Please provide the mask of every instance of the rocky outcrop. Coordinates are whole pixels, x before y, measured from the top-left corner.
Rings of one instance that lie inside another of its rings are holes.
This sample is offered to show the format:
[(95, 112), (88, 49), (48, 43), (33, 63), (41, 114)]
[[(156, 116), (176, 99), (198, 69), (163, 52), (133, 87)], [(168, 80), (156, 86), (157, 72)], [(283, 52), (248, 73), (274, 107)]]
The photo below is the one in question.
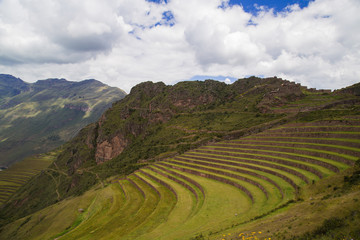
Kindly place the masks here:
[[(262, 102), (259, 106), (267, 106), (274, 101), (274, 96), (278, 96), (285, 99), (289, 97), (289, 93), (297, 97), (302, 95), (300, 85), (277, 78), (261, 79), (255, 78), (249, 80), (248, 85), (246, 85), (247, 80), (239, 80), (242, 84), (228, 85), (224, 83), (212, 80), (200, 81), (182, 82), (178, 83), (173, 86), (167, 86), (161, 82), (155, 83), (149, 82), (145, 82), (133, 87), (129, 95), (125, 97), (122, 101), (116, 103), (107, 112), (103, 114), (98, 123), (95, 151), (94, 157), (97, 165), (110, 160), (122, 153), (137, 137), (146, 138), (152, 126), (159, 124), (168, 122), (173, 116), (198, 109), (205, 109), (228, 101), (232, 101), (240, 92), (245, 93), (254, 88), (257, 94), (265, 94)], [(259, 87), (255, 87), (257, 82)]]
[(356, 96), (360, 96), (360, 83), (357, 83), (353, 85), (342, 89), (338, 90), (335, 91), (336, 94), (351, 94)]
[(281, 82), (278, 82), (275, 84), (263, 86), (268, 89), (266, 90), (264, 94), (262, 99), (258, 105), (258, 110), (259, 108), (261, 112), (267, 112), (272, 111), (268, 108), (274, 107), (278, 107), (290, 101), (294, 101), (301, 98), (305, 96), (302, 91), (302, 88), (300, 84), (297, 84), (293, 82), (285, 81), (282, 80)]
[(128, 140), (123, 136), (122, 135), (118, 135), (114, 137), (109, 141), (107, 140), (97, 144), (96, 152), (95, 155), (95, 159), (97, 164), (107, 161), (119, 155), (124, 149), (128, 144)]

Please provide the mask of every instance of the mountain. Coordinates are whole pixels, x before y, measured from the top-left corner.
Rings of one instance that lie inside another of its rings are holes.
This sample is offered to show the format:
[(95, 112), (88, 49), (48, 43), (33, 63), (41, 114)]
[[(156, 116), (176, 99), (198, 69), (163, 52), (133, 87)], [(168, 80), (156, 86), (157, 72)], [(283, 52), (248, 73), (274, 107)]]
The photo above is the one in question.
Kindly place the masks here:
[(28, 91), (30, 87), (30, 84), (26, 83), (20, 79), (6, 74), (0, 74), (0, 103), (4, 103), (2, 102), (8, 97), (12, 97), (17, 95), (24, 91)]
[(34, 83), (27, 83), (10, 75), (0, 74), (0, 153), (2, 157), (0, 159), (0, 165), (4, 166), (8, 166), (28, 156), (39, 153), (43, 153), (61, 145), (71, 138), (83, 127), (92, 122), (96, 121), (105, 110), (110, 107), (113, 102), (121, 99), (127, 94), (118, 88), (110, 87), (96, 80), (87, 80), (79, 82), (73, 82), (62, 79), (54, 79), (40, 80)]
[[(298, 235), (308, 233), (308, 238), (315, 239), (337, 228), (347, 234), (358, 231), (355, 223), (359, 218), (357, 213), (351, 211), (359, 206), (359, 139), (360, 99), (353, 90), (349, 92), (310, 89), (295, 83), (278, 78), (250, 78), (241, 79), (230, 85), (212, 80), (183, 82), (168, 86), (163, 83), (146, 82), (135, 86), (125, 98), (113, 104), (96, 122), (85, 127), (73, 138), (59, 148), (55, 161), (47, 168), (20, 188), (0, 210), (0, 234), (11, 239), (21, 239), (31, 233), (33, 238), (52, 239), (59, 237), (66, 239), (242, 239), (240, 230), (248, 229), (245, 236), (249, 238), (266, 230), (266, 237), (292, 238), (291, 229)], [(324, 218), (318, 220), (317, 214), (323, 214)], [(281, 223), (273, 226), (271, 219)]]

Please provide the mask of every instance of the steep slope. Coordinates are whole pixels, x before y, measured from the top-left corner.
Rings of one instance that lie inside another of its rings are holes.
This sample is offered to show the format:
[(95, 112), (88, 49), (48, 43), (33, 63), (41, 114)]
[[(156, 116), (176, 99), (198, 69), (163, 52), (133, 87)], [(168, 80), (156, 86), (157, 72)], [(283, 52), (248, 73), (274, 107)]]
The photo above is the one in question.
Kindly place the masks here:
[(46, 152), (64, 143), (72, 137), (83, 127), (92, 122), (96, 121), (105, 110), (110, 107), (112, 102), (123, 98), (125, 94), (122, 90), (105, 85), (98, 81), (94, 80), (87, 80), (79, 82), (71, 82), (64, 79), (54, 79), (40, 80), (34, 83), (30, 84), (12, 76), (1, 74), (0, 79), (0, 152), (1, 156), (0, 160), (0, 165), (8, 166), (15, 162), (33, 154), (42, 153)]
[[(262, 132), (237, 139), (218, 142), (189, 151), (176, 157), (154, 162), (125, 177), (115, 178), (104, 186), (95, 188), (79, 197), (65, 200), (16, 221), (0, 229), (0, 235), (7, 239), (90, 239), (260, 239), (352, 239), (356, 239), (360, 230), (358, 223), (359, 217), (358, 213), (360, 193), (360, 114), (359, 110), (354, 114), (345, 116), (337, 115), (336, 119), (328, 118), (316, 121), (294, 121)], [(17, 205), (24, 203), (19, 201)]]
[[(336, 95), (322, 91), (310, 90), (297, 84), (277, 78), (271, 78), (263, 79), (252, 77), (245, 79), (241, 79), (231, 85), (209, 80), (202, 82), (182, 82), (172, 86), (167, 86), (162, 83), (154, 83), (148, 82), (140, 84), (132, 89), (130, 94), (120, 101), (114, 104), (107, 112), (103, 114), (99, 121), (86, 127), (74, 138), (64, 146), (56, 161), (48, 169), (25, 185), (5, 206), (5, 210), (1, 212), (4, 222), (24, 216), (70, 196), (81, 194), (99, 181), (105, 186), (107, 177), (117, 175), (124, 176), (151, 162), (175, 156), (208, 143), (224, 139), (232, 139), (263, 131), (272, 127), (280, 125), (297, 118), (301, 118), (308, 121), (336, 116), (349, 115), (360, 109), (354, 107), (354, 102), (359, 102), (358, 98), (350, 94), (344, 94)], [(341, 108), (333, 102), (342, 102)], [(22, 202), (20, 207), (15, 202)], [(295, 107), (300, 111), (294, 111)]]
[(11, 75), (4, 74), (0, 74), (0, 104), (3, 104), (3, 102), (6, 98), (15, 96), (21, 93), (21, 92), (28, 91), (30, 87), (30, 84), (26, 83), (20, 79), (16, 78)]

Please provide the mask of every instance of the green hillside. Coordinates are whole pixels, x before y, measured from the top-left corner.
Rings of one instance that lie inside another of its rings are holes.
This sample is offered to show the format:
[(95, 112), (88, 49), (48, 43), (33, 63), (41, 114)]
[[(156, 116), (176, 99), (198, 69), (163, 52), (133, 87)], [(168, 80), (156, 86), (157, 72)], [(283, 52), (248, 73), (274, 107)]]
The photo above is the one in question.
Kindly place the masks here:
[[(264, 239), (289, 239), (296, 235), (301, 239), (349, 239), (359, 233), (360, 229), (358, 225), (359, 216), (354, 214), (359, 207), (360, 187), (359, 173), (360, 169), (360, 134), (359, 115), (355, 118), (345, 117), (341, 119), (287, 124), (256, 134), (230, 141), (223, 141), (192, 150), (173, 158), (155, 162), (123, 178), (114, 178), (103, 186), (99, 186), (79, 197), (69, 198), (33, 214), (20, 219), (2, 229), (1, 234), (7, 239), (53, 239), (57, 237), (64, 239), (243, 239), (242, 236)], [(321, 209), (327, 209), (326, 213)]]
[(8, 166), (25, 158), (34, 154), (43, 153), (53, 149), (66, 142), (72, 137), (82, 128), (88, 124), (97, 120), (104, 111), (111, 106), (111, 103), (124, 97), (125, 93), (120, 89), (107, 86), (95, 80), (87, 80), (80, 82), (71, 82), (64, 79), (54, 79), (40, 80), (35, 83), (30, 84), (23, 81), (10, 75), (0, 74), (0, 152), (1, 156), (0, 161), (0, 166)]
[(36, 175), (46, 168), (55, 160), (59, 150), (54, 150), (54, 151), (42, 154), (41, 154), (26, 158), (22, 161), (18, 162), (14, 164), (9, 168), (0, 172), (0, 206), (4, 202), (6, 202), (10, 196), (18, 190), (18, 188), (25, 184), (30, 178)]
[(351, 91), (345, 90), (333, 92), (313, 90), (278, 78), (259, 79), (254, 77), (240, 80), (231, 85), (209, 80), (202, 82), (182, 82), (169, 87), (161, 83), (143, 83), (133, 88), (129, 94), (103, 114), (99, 121), (84, 128), (69, 142), (63, 145), (56, 159), (51, 165), (20, 188), (0, 210), (0, 236), (5, 239), (268, 239), (359, 239), (358, 215), (360, 191), (360, 114), (359, 97)]

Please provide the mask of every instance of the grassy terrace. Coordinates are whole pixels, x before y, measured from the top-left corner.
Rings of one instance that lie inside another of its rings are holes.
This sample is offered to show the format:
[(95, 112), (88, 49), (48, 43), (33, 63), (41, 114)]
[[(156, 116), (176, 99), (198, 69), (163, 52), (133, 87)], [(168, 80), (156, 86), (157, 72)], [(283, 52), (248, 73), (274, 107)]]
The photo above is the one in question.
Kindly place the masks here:
[[(323, 186), (330, 177), (339, 176), (355, 163), (360, 157), (360, 124), (356, 125), (354, 121), (350, 128), (331, 121), (306, 124), (300, 123), (290, 124), (236, 140), (229, 140), (202, 147), (172, 158), (155, 162), (122, 179), (112, 180), (106, 187), (91, 190), (81, 197), (72, 198), (54, 205), (13, 223), (0, 234), (8, 239), (19, 239), (27, 234), (33, 239), (186, 239), (204, 239), (237, 239), (243, 229), (253, 229), (258, 234), (268, 226), (282, 227), (277, 225), (270, 225), (270, 219), (284, 215), (288, 211), (294, 216), (292, 221), (298, 221), (296, 217), (300, 210), (294, 210), (298, 203), (310, 217), (312, 211), (311, 204), (304, 205), (300, 199), (307, 193), (302, 190), (314, 188), (319, 181)], [(17, 185), (15, 178), (14, 182), (3, 188), (5, 192), (10, 191)], [(64, 223), (56, 220), (56, 215), (67, 216), (68, 222)], [(320, 195), (319, 199), (336, 202), (325, 195)], [(44, 224), (48, 218), (54, 222), (50, 227)], [(295, 226), (303, 231), (307, 229), (301, 224)], [(265, 222), (264, 229), (260, 229), (259, 221)], [(329, 182), (326, 188), (329, 193), (332, 188)], [(316, 191), (321, 192), (325, 187), (320, 188)], [(348, 198), (344, 204), (350, 205)]]
[(281, 176), (287, 175), (289, 173), (300, 178), (305, 182), (308, 183), (311, 178), (316, 179), (316, 176), (320, 177), (322, 176), (320, 172), (314, 171), (314, 176), (307, 172), (299, 168), (301, 167), (305, 169), (309, 169), (305, 166), (300, 164), (293, 164), (293, 166), (287, 162), (283, 161), (284, 164), (273, 163), (271, 160), (275, 158), (252, 159), (250, 154), (247, 158), (243, 157), (228, 157), (223, 155), (215, 154), (204, 154), (196, 152), (191, 153), (187, 153), (186, 157), (193, 159), (225, 164), (233, 166), (238, 166), (244, 169), (251, 169), (256, 170), (274, 175), (283, 179), (285, 178)]
[(11, 167), (5, 170), (0, 172), (0, 205), (7, 201), (16, 190), (32, 177), (49, 166), (53, 161), (56, 157), (58, 153), (55, 151), (46, 154), (42, 154), (32, 157), (27, 158), (24, 160), (11, 166)]
[[(331, 174), (338, 171), (336, 167), (330, 164), (323, 164), (323, 162), (317, 161), (314, 162), (306, 158), (304, 158), (279, 154), (272, 154), (269, 152), (254, 152), (256, 151), (251, 152), (247, 151), (241, 152), (233, 152), (235, 153), (224, 151), (197, 150), (193, 151), (200, 154), (209, 155), (207, 154), (224, 156), (224, 159), (229, 159), (229, 155), (233, 159), (241, 159), (241, 161), (244, 159), (250, 159), (249, 161), (257, 160), (261, 161), (266, 160), (265, 164), (269, 162), (279, 163), (285, 165), (291, 166), (311, 172), (318, 173), (319, 171), (320, 176), (323, 176), (323, 172), (327, 175)], [(316, 163), (321, 164), (323, 165), (317, 165)]]

